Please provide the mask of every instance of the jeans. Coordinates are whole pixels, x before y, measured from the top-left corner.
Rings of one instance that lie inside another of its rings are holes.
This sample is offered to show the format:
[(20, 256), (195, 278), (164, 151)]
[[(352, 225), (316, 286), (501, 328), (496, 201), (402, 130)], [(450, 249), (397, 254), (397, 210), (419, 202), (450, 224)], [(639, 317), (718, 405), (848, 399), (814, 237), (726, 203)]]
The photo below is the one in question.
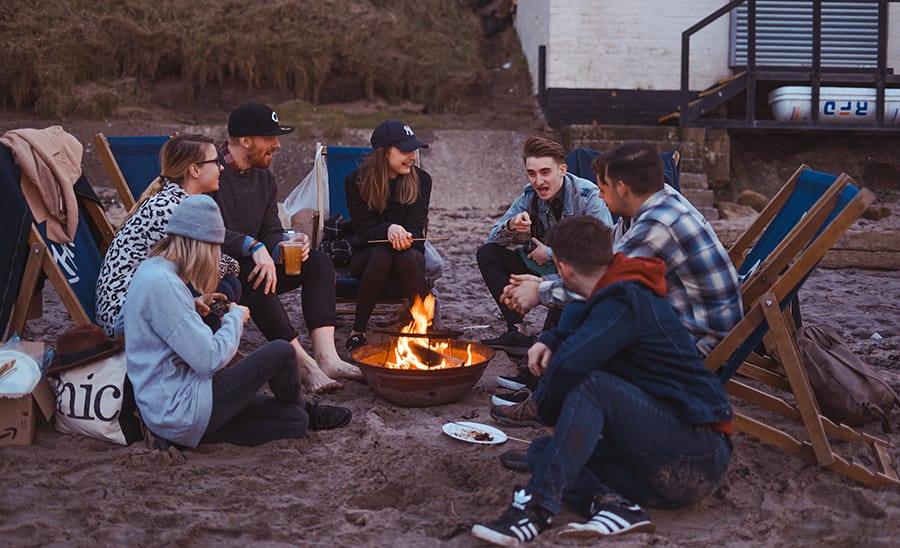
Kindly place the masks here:
[[(483, 279), (488, 289), (499, 308), (509, 329), (513, 329), (515, 325), (524, 321), (523, 316), (500, 302), (500, 297), (512, 274), (528, 274), (532, 273), (516, 251), (497, 244), (489, 243), (482, 246), (477, 250), (476, 257)], [(544, 324), (543, 330), (551, 329), (557, 325), (561, 314), (561, 309), (549, 307)]]
[[(216, 374), (213, 380), (213, 406), (207, 430), (202, 439), (203, 443), (229, 442), (236, 445), (253, 446), (279, 439), (288, 439), (304, 437), (307, 431), (309, 420), (300, 392), (300, 380), (293, 346), (283, 340), (268, 343), (238, 362)], [(257, 395), (258, 390), (267, 383), (275, 397)]]
[(331, 258), (323, 253), (311, 249), (308, 259), (302, 263), (301, 275), (286, 275), (282, 264), (276, 264), (277, 285), (275, 293), (264, 294), (262, 284), (256, 290), (247, 278), (256, 266), (251, 257), (239, 260), (241, 269), (239, 277), (243, 285), (241, 303), (248, 307), (253, 321), (269, 342), (277, 339), (290, 341), (297, 337), (297, 332), (292, 325), (289, 317), (280, 300), (279, 295), (301, 286), (301, 306), (306, 325), (309, 331), (325, 326), (335, 326), (336, 320), (335, 274)]
[(673, 508), (688, 505), (714, 492), (723, 480), (730, 462), (731, 444), (727, 435), (716, 432), (706, 425), (692, 425), (680, 420), (666, 403), (652, 398), (636, 386), (606, 371), (594, 371), (567, 395), (553, 435), (536, 439), (528, 449), (527, 459), (532, 475), (527, 487), (547, 510), (557, 514), (562, 499), (584, 515), (589, 516), (591, 499), (596, 495), (617, 495), (635, 503), (661, 508)]

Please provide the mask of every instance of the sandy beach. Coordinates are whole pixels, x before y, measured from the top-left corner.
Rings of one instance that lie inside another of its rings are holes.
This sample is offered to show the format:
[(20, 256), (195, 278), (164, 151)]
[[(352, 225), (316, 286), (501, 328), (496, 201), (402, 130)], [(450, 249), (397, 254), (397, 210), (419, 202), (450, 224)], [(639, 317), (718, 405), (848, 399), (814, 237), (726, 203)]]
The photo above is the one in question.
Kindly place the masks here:
[[(0, 498), (0, 537), (3, 545), (71, 545), (380, 546), (480, 546), (468, 531), (474, 522), (497, 517), (509, 504), (513, 486), (526, 483), (529, 475), (502, 468), (497, 456), (510, 449), (524, 450), (527, 444), (512, 440), (500, 445), (473, 445), (444, 436), (440, 427), (448, 421), (471, 420), (499, 427), (488, 414), (496, 376), (515, 373), (515, 363), (500, 351), (473, 389), (457, 402), (437, 407), (405, 408), (385, 401), (366, 385), (348, 380), (343, 390), (322, 397), (322, 402), (349, 406), (355, 414), (350, 425), (337, 431), (313, 432), (304, 440), (275, 442), (254, 448), (205, 444), (194, 450), (151, 450), (142, 442), (123, 447), (84, 437), (59, 434), (47, 423), (40, 426), (33, 446), (0, 448), (0, 472), (4, 485)], [(895, 546), (900, 535), (900, 488), (870, 488), (738, 432), (731, 468), (722, 489), (696, 506), (676, 511), (647, 510), (658, 531), (608, 541), (618, 545), (701, 546)], [(477, 131), (477, 136), (435, 131), (422, 165), (435, 177), (429, 233), (449, 239), (436, 244), (447, 265), (436, 286), (444, 328), (462, 329), (470, 341), (499, 334), (504, 326), (477, 269), (475, 253), (493, 223), (524, 185), (518, 152), (524, 133)], [(834, 326), (854, 350), (896, 389), (900, 391), (900, 272), (856, 269), (818, 269), (800, 292), (805, 323)], [(24, 338), (52, 343), (71, 323), (48, 283), (42, 318), (29, 322)], [(489, 165), (455, 160), (488, 145), (505, 152)], [(534, 546), (584, 546), (586, 542), (556, 538), (557, 527), (533, 542)], [(900, 434), (883, 434), (874, 422), (864, 430), (894, 442), (889, 452), (895, 465), (900, 464)], [(241, 350), (250, 351), (265, 341), (251, 323), (243, 336)], [(296, 325), (303, 326), (298, 293), (282, 296)], [(342, 353), (353, 316), (339, 316), (336, 339)], [(527, 440), (546, 432), (540, 429), (501, 427), (508, 435)], [(292, 169), (298, 181), (308, 167), (275, 160), (274, 171)], [(538, 309), (527, 316), (529, 329), (536, 334), (544, 316)], [(558, 526), (577, 518), (566, 511), (554, 519)], [(890, 414), (896, 431), (900, 412)], [(308, 332), (301, 328), (304, 344), (309, 348)]]

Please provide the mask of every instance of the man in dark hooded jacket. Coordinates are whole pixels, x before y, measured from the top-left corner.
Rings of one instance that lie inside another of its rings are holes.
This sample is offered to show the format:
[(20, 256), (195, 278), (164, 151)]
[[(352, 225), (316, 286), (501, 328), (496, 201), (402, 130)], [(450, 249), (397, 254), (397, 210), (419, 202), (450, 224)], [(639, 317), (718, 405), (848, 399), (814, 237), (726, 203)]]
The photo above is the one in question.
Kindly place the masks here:
[(512, 506), (497, 520), (472, 527), (473, 536), (501, 545), (514, 545), (532, 540), (549, 527), (563, 500), (590, 519), (587, 523), (572, 523), (560, 535), (599, 536), (654, 530), (654, 526), (640, 505), (667, 508), (688, 505), (712, 493), (722, 482), (731, 458), (732, 409), (718, 377), (704, 366), (695, 342), (666, 299), (665, 263), (661, 259), (612, 254), (612, 231), (597, 219), (578, 215), (559, 222), (551, 236), (558, 271), (567, 288), (587, 299), (567, 306), (557, 328), (544, 333), (528, 351), (529, 369), (541, 378), (534, 399), (541, 422), (555, 427), (553, 435), (536, 439), (529, 448), (527, 459), (532, 476), (525, 488), (515, 488)]

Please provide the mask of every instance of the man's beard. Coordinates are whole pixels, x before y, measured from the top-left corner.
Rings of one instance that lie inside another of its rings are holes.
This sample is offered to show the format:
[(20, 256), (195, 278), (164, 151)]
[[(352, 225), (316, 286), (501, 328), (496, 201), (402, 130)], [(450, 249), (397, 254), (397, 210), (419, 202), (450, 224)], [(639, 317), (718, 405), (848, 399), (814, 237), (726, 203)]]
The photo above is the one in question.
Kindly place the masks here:
[(260, 149), (260, 150), (251, 151), (248, 157), (248, 162), (252, 168), (266, 169), (270, 167), (273, 155), (267, 155), (265, 150)]

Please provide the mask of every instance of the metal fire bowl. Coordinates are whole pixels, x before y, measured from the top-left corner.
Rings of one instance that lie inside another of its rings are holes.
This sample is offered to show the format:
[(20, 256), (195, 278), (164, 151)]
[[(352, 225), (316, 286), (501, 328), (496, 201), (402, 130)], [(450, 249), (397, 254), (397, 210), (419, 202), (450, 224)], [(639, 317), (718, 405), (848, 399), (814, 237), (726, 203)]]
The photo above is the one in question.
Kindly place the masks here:
[(396, 369), (383, 367), (385, 356), (390, 346), (389, 342), (374, 343), (363, 346), (351, 352), (351, 356), (361, 370), (366, 381), (380, 395), (387, 400), (405, 407), (426, 407), (440, 405), (456, 401), (469, 391), (479, 380), (494, 354), (494, 350), (479, 343), (469, 343), (465, 341), (454, 341), (451, 352), (453, 356), (466, 359), (465, 344), (472, 344), (473, 354), (481, 357), (481, 361), (477, 361), (470, 366), (427, 370), (411, 369)]

